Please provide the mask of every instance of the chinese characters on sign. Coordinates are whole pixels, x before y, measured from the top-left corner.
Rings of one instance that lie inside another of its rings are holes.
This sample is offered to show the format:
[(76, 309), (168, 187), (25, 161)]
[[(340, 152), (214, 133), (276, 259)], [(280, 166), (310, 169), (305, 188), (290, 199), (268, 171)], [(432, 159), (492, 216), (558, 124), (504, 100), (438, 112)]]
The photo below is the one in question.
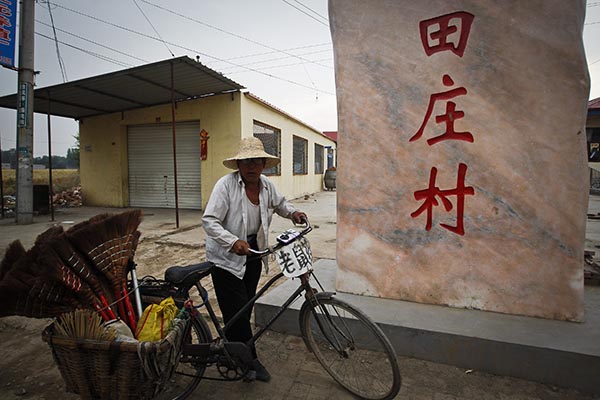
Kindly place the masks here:
[(0, 64), (10, 67), (15, 67), (15, 45), (17, 0), (0, 0)]
[(275, 253), (277, 262), (285, 276), (290, 278), (299, 276), (312, 269), (312, 254), (309, 242), (304, 238), (302, 238), (289, 245), (283, 247)]
[(415, 199), (424, 201), (420, 208), (410, 215), (414, 218), (418, 216), (424, 211), (427, 210), (427, 219), (426, 230), (430, 230), (432, 223), (432, 208), (439, 205), (436, 197), (440, 198), (447, 212), (452, 209), (452, 204), (447, 198), (447, 196), (457, 196), (457, 226), (452, 226), (445, 224), (441, 224), (441, 226), (451, 231), (460, 235), (464, 235), (463, 217), (464, 215), (464, 195), (474, 195), (474, 189), (471, 187), (465, 187), (464, 180), (467, 169), (467, 164), (460, 163), (458, 171), (457, 186), (455, 189), (445, 190), (440, 190), (435, 184), (437, 173), (437, 167), (432, 167), (430, 174), (429, 188), (427, 189), (414, 192)]
[[(449, 50), (460, 57), (464, 54), (472, 22), (475, 17), (471, 14), (466, 12), (457, 12), (422, 21), (419, 24), (420, 35), (426, 55), (430, 56), (435, 53)], [(458, 27), (450, 23), (460, 23), (460, 32), (458, 33)], [(434, 30), (436, 26), (440, 29)], [(456, 45), (452, 42), (456, 40)]]
[[(420, 35), (424, 50), (428, 57), (438, 52), (450, 51), (459, 57), (463, 57), (474, 16), (466, 12), (456, 12), (419, 22)], [(458, 167), (458, 174), (456, 188), (443, 190), (436, 186), (436, 181), (438, 170), (435, 166), (431, 168), (428, 189), (414, 191), (414, 198), (418, 201), (423, 201), (422, 205), (410, 215), (414, 219), (426, 211), (427, 217), (425, 229), (429, 231), (432, 226), (433, 206), (440, 206), (439, 198), (447, 212), (452, 211), (453, 205), (448, 196), (456, 196), (456, 225), (440, 224), (443, 228), (459, 235), (464, 235), (464, 209), (465, 195), (475, 195), (473, 187), (465, 186), (465, 179), (468, 166), (461, 162)], [(408, 141), (413, 142), (419, 140), (422, 136), (437, 102), (446, 101), (444, 114), (435, 116), (435, 122), (445, 126), (445, 131), (441, 134), (427, 140), (429, 146), (448, 140), (458, 140), (473, 143), (475, 137), (469, 132), (456, 132), (454, 122), (465, 117), (465, 112), (457, 109), (457, 104), (453, 100), (468, 93), (466, 88), (462, 87), (452, 88), (455, 84), (450, 75), (444, 74), (442, 82), (449, 90), (432, 94), (422, 123), (418, 130)]]

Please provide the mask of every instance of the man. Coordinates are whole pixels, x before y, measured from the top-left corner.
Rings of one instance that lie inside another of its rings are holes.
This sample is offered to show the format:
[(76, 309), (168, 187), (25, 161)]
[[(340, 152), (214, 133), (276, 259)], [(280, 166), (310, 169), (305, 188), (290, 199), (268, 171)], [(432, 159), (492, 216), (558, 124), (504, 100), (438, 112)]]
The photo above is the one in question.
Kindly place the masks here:
[[(214, 187), (202, 219), (202, 224), (207, 236), (206, 241), (206, 249), (207, 259), (216, 265), (211, 274), (219, 306), (226, 324), (255, 295), (263, 264), (269, 261), (257, 259), (246, 263), (246, 256), (250, 254), (249, 249), (263, 249), (267, 247), (269, 227), (274, 212), (297, 223), (303, 222), (306, 218), (305, 214), (297, 210), (281, 195), (270, 180), (262, 174), (263, 169), (274, 167), (280, 162), (279, 158), (266, 153), (260, 139), (253, 137), (242, 139), (238, 152), (235, 156), (222, 161), (227, 168), (238, 170), (221, 178)], [(252, 306), (247, 313), (225, 332), (228, 340), (246, 342), (253, 336), (250, 321)], [(270, 374), (257, 358), (256, 349), (251, 348), (254, 359), (248, 378), (269, 382)]]

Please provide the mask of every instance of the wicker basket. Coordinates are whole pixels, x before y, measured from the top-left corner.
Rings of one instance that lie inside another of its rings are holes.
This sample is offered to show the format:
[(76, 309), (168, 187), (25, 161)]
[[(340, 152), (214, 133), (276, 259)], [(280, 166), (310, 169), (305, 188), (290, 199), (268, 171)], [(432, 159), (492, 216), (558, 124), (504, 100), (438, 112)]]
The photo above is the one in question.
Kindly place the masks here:
[(55, 336), (53, 323), (42, 332), (42, 339), (49, 344), (55, 361), (66, 385), (67, 392), (79, 394), (82, 399), (122, 400), (129, 399), (152, 399), (163, 390), (176, 368), (180, 353), (182, 341), (190, 318), (184, 319), (174, 319), (173, 327), (164, 339), (154, 342), (134, 342), (85, 340), (59, 336)]

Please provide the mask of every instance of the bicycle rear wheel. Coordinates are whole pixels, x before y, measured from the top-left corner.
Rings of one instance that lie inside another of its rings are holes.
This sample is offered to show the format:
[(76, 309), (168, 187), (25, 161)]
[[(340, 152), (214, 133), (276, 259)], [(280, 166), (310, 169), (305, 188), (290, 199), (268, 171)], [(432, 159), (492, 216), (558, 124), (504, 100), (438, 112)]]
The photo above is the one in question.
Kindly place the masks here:
[[(206, 365), (204, 360), (199, 360), (195, 361), (194, 358), (182, 353), (177, 368), (164, 391), (159, 394), (155, 399), (162, 400), (181, 400), (185, 399), (192, 394), (200, 382), (205, 371)], [(213, 338), (208, 325), (200, 315), (191, 317), (191, 326), (190, 333), (184, 340), (188, 343), (194, 344), (205, 343), (210, 343)]]
[(341, 385), (353, 394), (362, 398), (375, 400), (392, 399), (400, 390), (401, 378), (396, 356), (392, 346), (382, 331), (370, 318), (350, 304), (335, 298), (320, 298), (313, 302), (307, 301), (303, 304), (300, 314), (300, 329), (307, 345), (328, 373)]

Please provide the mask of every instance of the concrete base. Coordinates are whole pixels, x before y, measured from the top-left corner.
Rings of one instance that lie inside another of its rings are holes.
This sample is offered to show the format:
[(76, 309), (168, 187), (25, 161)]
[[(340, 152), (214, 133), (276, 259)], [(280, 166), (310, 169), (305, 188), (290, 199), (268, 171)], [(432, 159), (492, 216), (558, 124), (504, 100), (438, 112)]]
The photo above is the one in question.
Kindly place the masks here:
[[(600, 394), (600, 287), (585, 287), (585, 322), (579, 323), (549, 320), (488, 312), (462, 309), (338, 293), (338, 297), (358, 307), (380, 325), (392, 343), (398, 355), (427, 360), (500, 375), (520, 378), (560, 386), (573, 388), (586, 392)], [(263, 325), (270, 317), (278, 306), (282, 304), (297, 286), (297, 281), (289, 280), (272, 290), (255, 304), (256, 325)], [(299, 335), (298, 315), (302, 300), (297, 300), (288, 311), (281, 316), (271, 329), (281, 332)], [(335, 291), (336, 260), (320, 260), (315, 263), (315, 274), (327, 291)]]

